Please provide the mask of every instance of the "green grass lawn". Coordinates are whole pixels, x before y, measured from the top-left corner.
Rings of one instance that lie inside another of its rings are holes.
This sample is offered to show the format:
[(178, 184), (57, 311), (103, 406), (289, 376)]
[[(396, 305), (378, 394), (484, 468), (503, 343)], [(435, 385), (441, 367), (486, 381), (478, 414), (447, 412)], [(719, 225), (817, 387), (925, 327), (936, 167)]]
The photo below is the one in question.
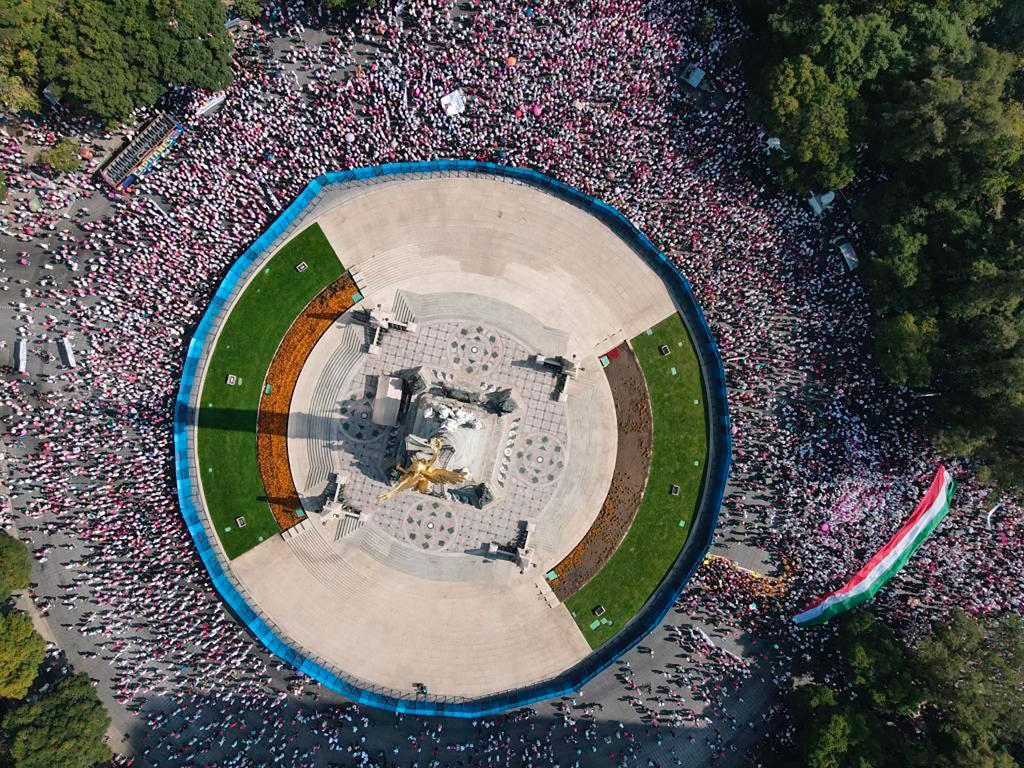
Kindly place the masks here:
[[(265, 375), (280, 341), (302, 309), (325, 287), (345, 271), (319, 226), (314, 223), (287, 243), (249, 283), (224, 324), (206, 373), (200, 407), (198, 437), (198, 460), (206, 503), (228, 558), (236, 557), (279, 531), (267, 502), (257, 463), (256, 444), (257, 413)], [(247, 526), (239, 529), (234, 518), (245, 515)], [(235, 386), (225, 384), (228, 373), (239, 378)], [(304, 272), (296, 272), (295, 266), (304, 261), (309, 265)]]
[[(663, 578), (681, 550), (691, 527), (707, 458), (707, 432), (703, 384), (695, 350), (679, 315), (673, 315), (631, 341), (646, 380), (652, 407), (653, 435), (652, 462), (647, 486), (634, 522), (618, 550), (595, 577), (566, 603), (591, 646), (596, 648), (618, 632), (629, 619), (637, 613)], [(607, 609), (603, 617), (614, 622), (589, 629), (595, 618), (592, 611), (599, 604)], [(670, 348), (670, 354), (662, 356), (657, 348), (664, 344)], [(669, 494), (672, 483), (680, 486), (680, 495)]]

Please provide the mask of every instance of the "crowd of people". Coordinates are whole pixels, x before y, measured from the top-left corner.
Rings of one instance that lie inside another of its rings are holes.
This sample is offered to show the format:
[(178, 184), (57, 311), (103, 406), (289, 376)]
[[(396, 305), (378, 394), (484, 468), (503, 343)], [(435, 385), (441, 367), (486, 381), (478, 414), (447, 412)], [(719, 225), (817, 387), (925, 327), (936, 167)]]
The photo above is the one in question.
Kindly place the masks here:
[[(360, 11), (343, 29), (301, 3), (269, 3), (260, 22), (237, 33), (234, 82), (219, 110), (192, 121), (164, 163), (129, 194), (103, 201), (86, 171), (57, 183), (32, 170), (24, 146), (52, 143), (59, 134), (87, 129), (59, 117), (7, 127), (0, 136), (11, 197), (0, 230), (9, 247), (0, 284), (32, 353), (42, 357), (58, 335), (74, 339), (80, 364), (72, 371), (51, 360), (43, 375), (3, 376), (3, 434), (12, 506), (2, 514), (60, 583), (35, 594), (36, 603), (96, 650), (71, 655), (76, 664), (110, 675), (100, 684), (133, 719), (122, 764), (503, 766), (670, 765), (702, 759), (741, 762), (777, 713), (778, 690), (823, 649), (828, 630), (795, 628), (790, 618), (812, 598), (836, 587), (885, 541), (914, 506), (941, 458), (920, 434), (926, 401), (882, 383), (871, 358), (867, 303), (857, 279), (828, 248), (826, 227), (842, 223), (841, 211), (823, 224), (800, 199), (779, 189), (767, 170), (765, 138), (744, 114), (745, 85), (734, 52), (744, 26), (732, 10), (690, 0), (492, 0), (454, 5), (446, 0), (398, 0)], [(773, 573), (755, 577), (720, 560), (703, 567), (651, 644), (574, 700), (475, 722), (405, 719), (340, 704), (264, 652), (226, 613), (195, 554), (177, 509), (172, 460), (171, 412), (189, 333), (232, 260), (314, 176), (328, 171), (388, 162), (468, 157), (534, 168), (618, 207), (689, 277), (717, 336), (727, 372), (734, 437), (732, 484), (722, 511), (717, 551), (760, 551)], [(960, 486), (949, 518), (875, 604), (886, 620), (912, 636), (940, 611), (956, 604), (974, 612), (1022, 609), (1021, 511), (1007, 498), (994, 515), (969, 465), (951, 461)], [(714, 97), (689, 92), (680, 75), (687, 62), (700, 63), (718, 85)], [(439, 100), (456, 88), (468, 96), (465, 113), (449, 118)], [(36, 279), (18, 278), (14, 264), (45, 266)], [(81, 212), (83, 201), (110, 208), (101, 218)], [(203, 95), (176, 94), (182, 112)]]

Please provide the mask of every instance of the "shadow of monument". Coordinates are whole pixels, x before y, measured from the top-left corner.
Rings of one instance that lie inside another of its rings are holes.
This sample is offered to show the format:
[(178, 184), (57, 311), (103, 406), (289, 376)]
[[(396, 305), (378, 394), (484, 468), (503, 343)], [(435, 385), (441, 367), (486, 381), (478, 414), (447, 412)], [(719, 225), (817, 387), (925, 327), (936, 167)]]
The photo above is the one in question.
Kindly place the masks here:
[[(264, 412), (262, 422), (263, 433), (299, 439), (320, 440), (329, 453), (340, 449), (351, 457), (350, 468), (382, 483), (388, 483), (390, 469), (401, 457), (401, 433), (391, 428), (363, 423), (351, 412), (343, 414), (341, 410), (350, 404), (343, 400), (335, 400), (332, 415), (317, 415), (302, 411), (294, 412)], [(258, 414), (256, 410), (215, 407), (199, 408), (198, 427), (205, 429), (257, 434)], [(260, 499), (294, 508), (301, 501), (316, 501), (325, 495), (322, 490), (319, 494), (283, 499)], [(195, 424), (196, 408), (188, 408), (182, 421)], [(379, 430), (379, 435), (365, 439), (358, 430)], [(316, 483), (327, 480), (316, 474)], [(345, 425), (353, 425), (353, 430), (347, 430)]]
[[(342, 420), (342, 415), (323, 416), (300, 412), (270, 412), (264, 414), (265, 431), (277, 435), (287, 435), (291, 426), (291, 436), (299, 438), (309, 438), (322, 437), (328, 433), (332, 424)], [(198, 423), (195, 418), (196, 408), (187, 408), (182, 423), (198, 424), (198, 428), (257, 434), (258, 414), (255, 409), (238, 409), (214, 407), (200, 408)]]

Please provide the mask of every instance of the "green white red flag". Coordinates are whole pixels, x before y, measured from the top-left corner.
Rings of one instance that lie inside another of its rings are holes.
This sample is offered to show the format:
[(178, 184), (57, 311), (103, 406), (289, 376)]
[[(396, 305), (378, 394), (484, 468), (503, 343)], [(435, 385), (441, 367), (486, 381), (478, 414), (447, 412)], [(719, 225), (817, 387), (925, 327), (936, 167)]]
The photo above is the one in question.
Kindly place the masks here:
[(841, 588), (818, 599), (808, 609), (794, 617), (794, 622), (800, 625), (824, 623), (836, 615), (872, 599), (879, 589), (901, 570), (910, 558), (947, 515), (956, 484), (945, 467), (940, 466), (932, 483), (924, 497), (907, 520), (886, 544)]

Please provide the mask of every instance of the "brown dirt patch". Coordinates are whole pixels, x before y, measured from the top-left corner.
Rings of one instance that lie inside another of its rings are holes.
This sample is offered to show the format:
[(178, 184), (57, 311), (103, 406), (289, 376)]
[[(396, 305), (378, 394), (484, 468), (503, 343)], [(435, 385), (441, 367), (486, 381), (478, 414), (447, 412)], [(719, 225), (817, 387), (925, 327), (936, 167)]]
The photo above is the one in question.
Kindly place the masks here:
[(611, 388), (616, 413), (618, 444), (615, 466), (608, 494), (594, 523), (573, 550), (553, 569), (558, 578), (551, 583), (552, 590), (562, 602), (578, 591), (596, 575), (620, 546), (634, 519), (642, 499), (650, 468), (652, 437), (652, 421), (647, 388), (643, 373), (633, 352), (625, 342), (617, 348), (619, 354), (604, 370)]
[[(345, 273), (316, 296), (296, 319), (286, 334), (276, 352), (268, 370), (258, 412), (257, 435), (257, 452), (259, 469), (269, 505), (277, 523), (282, 531), (294, 526), (303, 519), (294, 511), (302, 506), (291, 474), (287, 446), (287, 433), (290, 404), (295, 387), (305, 361), (320, 338), (339, 316), (353, 306), (352, 297), (358, 290), (349, 274)], [(271, 386), (271, 394), (266, 394), (266, 383)]]

